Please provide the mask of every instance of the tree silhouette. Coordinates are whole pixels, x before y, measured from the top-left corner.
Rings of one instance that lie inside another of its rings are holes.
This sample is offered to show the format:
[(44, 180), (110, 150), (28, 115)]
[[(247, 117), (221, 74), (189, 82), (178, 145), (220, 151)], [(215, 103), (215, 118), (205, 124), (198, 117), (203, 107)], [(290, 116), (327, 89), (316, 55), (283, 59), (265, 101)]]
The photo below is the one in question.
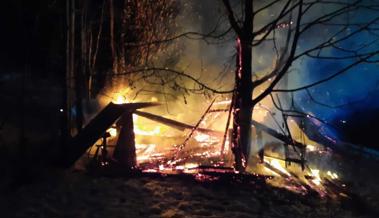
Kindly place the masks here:
[[(118, 82), (114, 77), (120, 74), (157, 61), (154, 55), (158, 51), (167, 50), (167, 43), (154, 43), (143, 47), (132, 45), (148, 41), (157, 41), (169, 36), (175, 24), (174, 20), (178, 12), (177, 2), (170, 0), (159, 0), (154, 2), (147, 0), (104, 0), (100, 1), (78, 0), (67, 0), (66, 11), (67, 22), (66, 79), (66, 89), (64, 99), (68, 99), (66, 103), (66, 111), (68, 120), (75, 123), (76, 130), (80, 131), (84, 123), (83, 110), (83, 99), (89, 99), (97, 96), (107, 84)], [(123, 80), (132, 87), (134, 78), (127, 78)], [(149, 72), (137, 71), (134, 75), (128, 74), (129, 77), (138, 74), (145, 76)], [(170, 58), (176, 55), (171, 49), (165, 53)], [(70, 111), (75, 105), (75, 117)], [(75, 129), (68, 126), (67, 129)]]

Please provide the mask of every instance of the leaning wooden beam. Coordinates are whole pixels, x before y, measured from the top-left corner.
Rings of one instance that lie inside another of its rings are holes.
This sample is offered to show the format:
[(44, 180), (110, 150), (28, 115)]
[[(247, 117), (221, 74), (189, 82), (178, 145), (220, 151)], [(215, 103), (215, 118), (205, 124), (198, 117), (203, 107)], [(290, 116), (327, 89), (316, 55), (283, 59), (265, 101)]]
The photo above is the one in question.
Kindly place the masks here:
[(206, 116), (213, 105), (214, 101), (215, 103), (215, 98), (211, 103), (207, 109), (201, 117), (196, 124), (191, 130), (190, 134), (188, 135), (184, 141), (179, 147), (175, 156), (174, 157), (175, 160), (178, 156), (180, 151), (185, 147), (187, 143), (190, 139), (195, 131), (199, 128), (199, 126), (205, 117)]
[[(192, 129), (194, 128), (194, 126), (180, 122), (150, 113), (138, 111), (133, 112), (138, 115), (157, 122), (170, 126), (179, 130)], [(307, 147), (304, 144), (292, 139), (289, 137), (283, 134), (279, 133), (275, 130), (267, 126), (256, 121), (252, 120), (252, 124), (257, 128), (262, 131), (288, 144), (290, 144), (300, 148)], [(197, 131), (200, 132), (211, 135), (223, 137), (223, 132), (208, 129), (202, 128), (197, 128)]]
[(265, 162), (263, 163), (265, 167), (277, 174), (284, 178), (288, 178), (291, 176), (279, 170), (272, 166), (268, 163)]
[(117, 104), (109, 103), (96, 117), (91, 120), (81, 132), (71, 139), (69, 141), (68, 145), (63, 149), (63, 153), (59, 164), (65, 167), (69, 167), (85, 153), (87, 149), (95, 143), (105, 133), (108, 128), (126, 112), (133, 112), (138, 109), (147, 107), (156, 106), (160, 104), (154, 103), (139, 103)]
[[(163, 124), (182, 131), (186, 129), (193, 129), (195, 126), (187, 124), (170, 119), (164, 117), (149, 113), (146, 112), (136, 111), (134, 113), (140, 116)], [(218, 136), (223, 136), (223, 132), (204, 128), (197, 128), (196, 131), (211, 135)]]

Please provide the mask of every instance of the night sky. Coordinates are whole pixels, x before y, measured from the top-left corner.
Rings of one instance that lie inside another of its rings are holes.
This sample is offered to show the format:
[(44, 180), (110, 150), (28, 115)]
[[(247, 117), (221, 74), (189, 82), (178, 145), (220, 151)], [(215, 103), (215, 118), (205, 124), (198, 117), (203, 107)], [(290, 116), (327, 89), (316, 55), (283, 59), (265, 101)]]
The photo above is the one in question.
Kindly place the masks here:
[(64, 43), (65, 37), (64, 33), (65, 27), (65, 16), (64, 1), (41, 0), (33, 1), (25, 1), (8, 1), (3, 3), (2, 12), (0, 15), (1, 29), (1, 46), (0, 57), (1, 71), (12, 71), (24, 69), (25, 65), (31, 66), (34, 75), (46, 76), (48, 72), (53, 73), (58, 71), (55, 68), (64, 66)]

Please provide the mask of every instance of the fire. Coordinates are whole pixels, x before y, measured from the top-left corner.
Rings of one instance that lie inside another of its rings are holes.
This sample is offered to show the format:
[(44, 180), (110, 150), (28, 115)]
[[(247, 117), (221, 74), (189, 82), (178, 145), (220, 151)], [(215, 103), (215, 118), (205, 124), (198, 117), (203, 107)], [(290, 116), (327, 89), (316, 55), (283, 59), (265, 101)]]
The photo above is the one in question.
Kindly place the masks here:
[(340, 183), (336, 181), (339, 179), (338, 174), (329, 170), (325, 171), (315, 168), (309, 168), (305, 171), (301, 171), (300, 166), (295, 165), (291, 165), (285, 168), (284, 165), (285, 161), (269, 157), (265, 157), (264, 163), (265, 161), (264, 170), (271, 175), (275, 177), (266, 181), (272, 185), (276, 187), (281, 187), (294, 192), (299, 193), (306, 194), (309, 188), (319, 193), (321, 197), (329, 196), (331, 197), (335, 197), (337, 196), (334, 189), (329, 187), (330, 181), (332, 180), (335, 182), (334, 185)]
[(116, 137), (117, 135), (117, 129), (114, 127), (112, 127), (107, 130), (107, 131), (110, 135), (112, 137)]
[(210, 138), (211, 137), (207, 134), (205, 134), (199, 133), (194, 136), (194, 137), (197, 142), (207, 142)]
[[(168, 138), (159, 142), (156, 141), (165, 136), (172, 135), (168, 133), (168, 127), (146, 121), (145, 118), (133, 115), (134, 131), (136, 138), (136, 146), (137, 162), (144, 172), (153, 172), (166, 174), (173, 173), (183, 173), (194, 174), (200, 181), (205, 179), (204, 175), (200, 173), (199, 169), (204, 166), (219, 167), (227, 167), (231, 165), (227, 155), (231, 153), (228, 139), (225, 142), (225, 148), (221, 154), (221, 144), (223, 140), (222, 136), (209, 135), (203, 132), (195, 131), (185, 149), (181, 150), (181, 154), (173, 158), (180, 146), (174, 146), (183, 143), (182, 138), (189, 134), (185, 133), (179, 136), (175, 135), (175, 139)], [(325, 171), (316, 168), (312, 165), (303, 169), (295, 163), (287, 165), (282, 153), (274, 149), (272, 157), (264, 156), (264, 162), (261, 173), (267, 175), (272, 179), (268, 183), (274, 186), (282, 187), (300, 193), (306, 193), (310, 188), (317, 191), (322, 196), (327, 195), (328, 185), (331, 182), (338, 184), (339, 175), (329, 170)], [(223, 101), (217, 102), (213, 105), (218, 105), (220, 109), (216, 109), (204, 118), (199, 125), (200, 128), (215, 129), (220, 132), (225, 130), (224, 121), (226, 117), (225, 109), (232, 101), (224, 99)], [(322, 145), (315, 143), (305, 136), (301, 143), (306, 145), (306, 151), (311, 152), (312, 155), (321, 155)], [(268, 109), (262, 107), (254, 110), (253, 116), (255, 121), (264, 122), (270, 113)], [(122, 104), (130, 102), (127, 98), (125, 94), (117, 93), (112, 99), (114, 104)], [(296, 121), (290, 118), (289, 125), (296, 140), (301, 141), (296, 136), (301, 134), (303, 130), (296, 127)], [(116, 127), (111, 127), (107, 131), (114, 139), (118, 133)], [(155, 102), (159, 100), (155, 97), (150, 97), (146, 99)], [(169, 140), (177, 140), (178, 137), (178, 142)]]
[(200, 165), (196, 163), (186, 163), (183, 165), (178, 165), (174, 167), (175, 170), (182, 171), (186, 173), (192, 173), (193, 169), (197, 168)]
[(199, 164), (195, 163), (187, 163), (183, 166), (187, 169), (195, 168), (199, 166)]
[[(146, 130), (146, 128), (142, 128), (145, 126), (141, 123), (140, 123), (137, 115), (133, 114), (134, 129), (134, 133), (137, 135), (152, 136), (161, 134), (161, 126), (157, 126), (153, 128), (155, 129), (150, 130)], [(113, 99), (112, 103), (119, 104), (123, 104), (132, 102), (127, 99), (126, 95), (129, 91), (129, 89), (127, 89), (121, 92), (117, 92), (112, 99)], [(114, 129), (109, 129), (108, 132), (112, 135), (110, 136), (114, 137), (117, 135), (117, 131)], [(151, 97), (150, 101), (155, 102), (159, 100), (155, 97)], [(122, 93), (127, 93), (125, 94), (120, 94)]]
[(158, 102), (158, 98), (154, 97), (151, 97), (150, 101), (151, 99), (151, 102)]
[(322, 182), (322, 180), (320, 176), (320, 170), (316, 169), (310, 169), (311, 173), (311, 177), (312, 175), (313, 177), (312, 181), (315, 185), (320, 186)]
[(313, 152), (317, 150), (316, 147), (316, 146), (310, 144), (309, 143), (306, 147), (307, 150), (311, 152)]
[(114, 101), (112, 101), (113, 103), (118, 104), (123, 104), (128, 103), (128, 102), (127, 98), (123, 95), (119, 95), (121, 94), (117, 95), (117, 96)]
[[(267, 163), (271, 166), (279, 171), (284, 174), (288, 176), (291, 176), (291, 174), (283, 167), (279, 161), (279, 160), (276, 159), (266, 160), (267, 158), (265, 160), (266, 164)], [(279, 175), (266, 167), (265, 169), (277, 175)]]
[(151, 156), (154, 154), (156, 146), (156, 144), (136, 144), (137, 160), (138, 163), (150, 160)]
[(227, 105), (231, 103), (231, 100), (224, 100), (226, 101), (215, 102), (214, 105)]
[(137, 135), (146, 136), (156, 136), (161, 134), (163, 132), (161, 131), (162, 127), (160, 126), (153, 126), (155, 127), (151, 129), (151, 127), (148, 129), (146, 125), (140, 119), (138, 115), (133, 114), (134, 129), (134, 133)]
[(339, 177), (335, 172), (327, 171), (327, 174), (330, 178), (335, 180), (339, 178)]
[(134, 128), (134, 133), (137, 135), (151, 136), (158, 135), (161, 133), (161, 128), (160, 126), (156, 126), (154, 129), (149, 131), (143, 130), (139, 128), (138, 129), (138, 125), (135, 125)]

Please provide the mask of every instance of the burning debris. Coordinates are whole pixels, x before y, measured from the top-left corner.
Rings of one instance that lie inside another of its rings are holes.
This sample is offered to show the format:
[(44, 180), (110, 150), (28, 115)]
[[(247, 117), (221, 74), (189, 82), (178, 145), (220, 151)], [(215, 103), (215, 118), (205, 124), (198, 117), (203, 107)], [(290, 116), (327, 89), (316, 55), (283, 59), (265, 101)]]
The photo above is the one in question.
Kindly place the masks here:
[[(286, 189), (304, 195), (317, 192), (319, 196), (335, 198), (348, 196), (347, 186), (339, 181), (339, 175), (330, 169), (324, 170), (314, 167), (310, 167), (305, 159), (305, 153), (318, 156), (327, 155), (331, 151), (326, 150), (320, 145), (303, 143), (295, 140), (254, 120), (256, 144), (264, 144), (259, 152), (253, 156), (247, 172), (237, 172), (233, 166), (233, 155), (231, 151), (230, 132), (229, 127), (224, 141), (224, 132), (211, 129), (211, 123), (218, 119), (226, 120), (227, 110), (212, 109), (212, 106), (222, 106), (230, 104), (230, 101), (212, 102), (195, 126), (191, 125), (149, 113), (136, 110), (132, 110), (133, 115), (129, 115), (124, 122), (130, 122), (134, 124), (125, 130), (120, 120), (106, 130), (104, 136), (95, 143), (96, 149), (88, 149), (88, 157), (99, 163), (97, 167), (108, 168), (115, 164), (120, 164), (124, 158), (128, 163), (122, 165), (133, 169), (137, 168), (143, 173), (170, 175), (187, 174), (192, 175), (197, 181), (210, 182), (218, 180), (225, 175), (256, 176), (264, 178), (266, 184)], [(121, 155), (115, 155), (120, 146), (135, 148), (129, 149)], [(282, 142), (264, 143), (263, 137), (272, 137)], [(128, 105), (126, 98), (117, 98), (118, 105)], [(120, 140), (123, 131), (130, 131), (134, 134)], [(146, 127), (147, 120), (153, 120), (154, 124)], [(180, 134), (168, 134), (174, 130), (181, 130)], [(299, 159), (290, 157), (299, 155)], [(135, 161), (130, 162), (130, 158), (134, 159), (135, 155)]]

